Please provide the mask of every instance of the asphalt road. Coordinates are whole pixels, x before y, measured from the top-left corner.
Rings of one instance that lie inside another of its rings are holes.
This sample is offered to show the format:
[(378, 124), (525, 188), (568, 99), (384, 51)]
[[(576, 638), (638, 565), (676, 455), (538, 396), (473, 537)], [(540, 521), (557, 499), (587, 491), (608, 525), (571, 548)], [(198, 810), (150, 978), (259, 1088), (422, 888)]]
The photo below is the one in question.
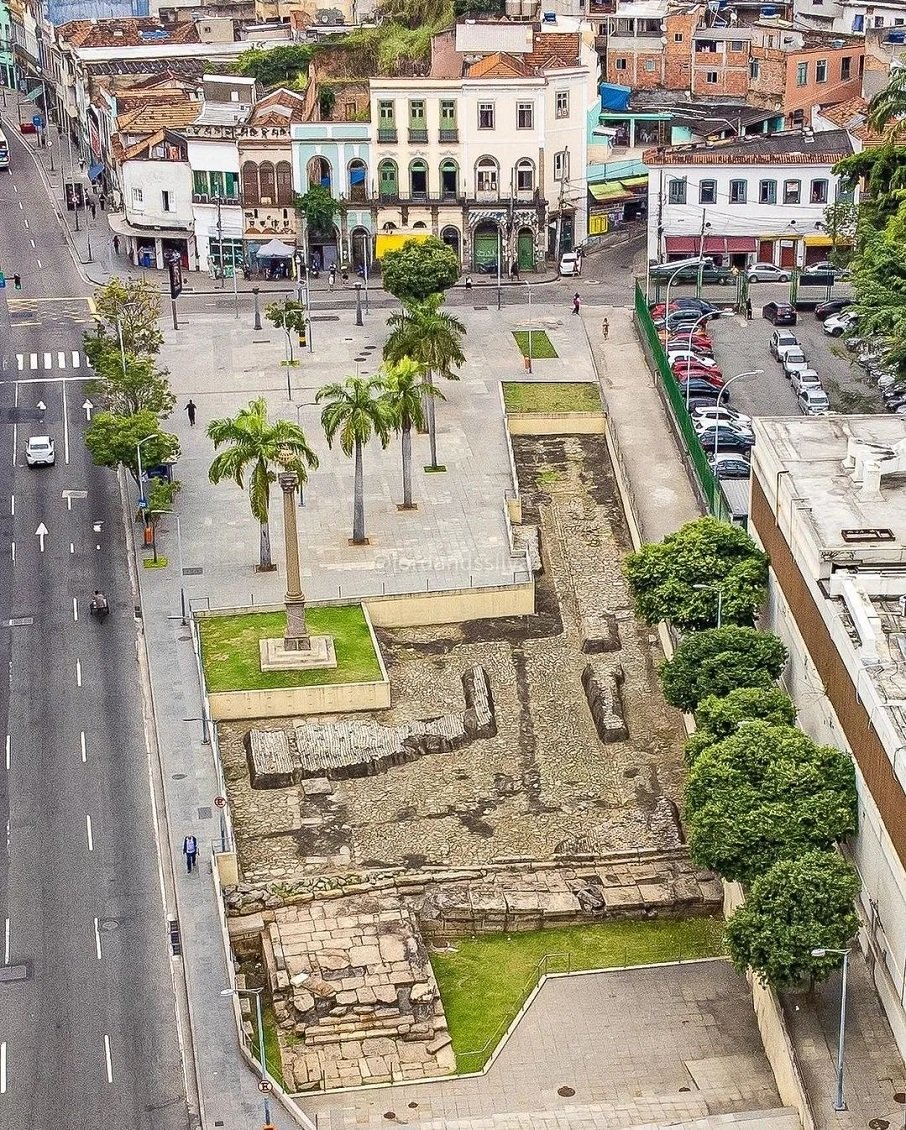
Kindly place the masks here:
[[(22, 140), (9, 131), (12, 167), (0, 175), (0, 269), (23, 276), (21, 295), (7, 288), (12, 327), (0, 397), (0, 695), (0, 816), (9, 829), (0, 850), (0, 940), (4, 967), (26, 966), (27, 980), (0, 981), (0, 1128), (182, 1130), (188, 1123), (160, 864), (155, 843), (151, 760), (145, 742), (135, 620), (116, 482), (112, 474), (92, 466), (81, 439), (86, 420), (81, 334), (89, 313), (83, 284), (65, 249), (53, 210)], [(27, 435), (49, 433), (56, 442), (57, 464), (50, 468), (28, 469), (22, 452)], [(95, 587), (107, 591), (113, 612), (103, 625), (89, 617), (88, 600)]]

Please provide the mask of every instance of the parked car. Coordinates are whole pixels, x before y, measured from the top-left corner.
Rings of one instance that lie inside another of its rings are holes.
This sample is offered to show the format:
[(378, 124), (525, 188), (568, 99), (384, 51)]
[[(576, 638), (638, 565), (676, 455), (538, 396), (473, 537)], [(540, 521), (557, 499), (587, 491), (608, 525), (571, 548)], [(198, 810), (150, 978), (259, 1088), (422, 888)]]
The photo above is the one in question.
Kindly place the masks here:
[(816, 319), (823, 322), (830, 316), (840, 313), (848, 307), (853, 305), (853, 298), (834, 298), (819, 304), (814, 311)]
[(657, 280), (672, 280), (672, 285), (676, 286), (685, 283), (716, 283), (727, 285), (736, 280), (731, 269), (715, 266), (713, 262), (709, 264), (678, 266), (674, 264), (663, 264), (664, 270), (652, 269), (651, 277)]
[(581, 275), (581, 256), (574, 251), (564, 253), (561, 257), (559, 265), (559, 273), (561, 277), (571, 277)]
[(668, 361), (672, 364), (676, 361), (684, 360), (696, 362), (700, 362), (704, 367), (711, 368), (717, 368), (717, 363), (712, 356), (698, 354), (685, 348), (678, 350), (667, 350)]
[(721, 401), (727, 399), (721, 395), (721, 390), (715, 387), (711, 387), (706, 393), (690, 393), (688, 401), (688, 408), (690, 413), (694, 413), (697, 409), (716, 408), (718, 397), (721, 396)]
[(749, 479), (751, 472), (751, 465), (742, 455), (730, 452), (718, 452), (717, 455), (711, 455), (708, 460), (709, 465), (718, 479)]
[(788, 303), (776, 302), (771, 302), (762, 307), (762, 316), (775, 325), (795, 325), (797, 322), (797, 314), (794, 308)]
[(805, 388), (798, 394), (797, 402), (800, 412), (807, 415), (823, 415), (829, 412), (829, 403), (826, 393), (821, 389)]
[(672, 333), (682, 334), (684, 328), (687, 335), (695, 326), (697, 321), (697, 316), (694, 311), (683, 310), (673, 312), (664, 318), (655, 320), (654, 325), (660, 331), (666, 330)]
[(799, 349), (797, 350), (788, 350), (784, 356), (782, 364), (784, 375), (789, 379), (794, 371), (800, 371), (810, 368), (809, 363), (803, 351)]
[(687, 378), (678, 378), (678, 386), (685, 397), (688, 393), (691, 402), (692, 398), (700, 399), (704, 397), (716, 403), (719, 395), (722, 403), (726, 403), (730, 398), (730, 394), (724, 389), (719, 388), (705, 380), (695, 376), (691, 376)]
[(778, 267), (773, 264), (764, 262), (756, 262), (747, 269), (746, 276), (749, 282), (788, 282), (790, 278), (790, 273), (789, 269)]
[(831, 274), (834, 278), (845, 279), (849, 277), (849, 271), (845, 268), (835, 265), (826, 259), (813, 264), (807, 264), (803, 269), (803, 273), (814, 274)]
[[(671, 299), (670, 308), (671, 312), (682, 309), (694, 310), (697, 317), (707, 313), (713, 317), (719, 316), (721, 312), (720, 308), (705, 300), (691, 296), (681, 296)], [(665, 304), (661, 301), (650, 304), (649, 308), (653, 317), (662, 316), (666, 310)]]
[(792, 349), (800, 349), (800, 344), (796, 336), (791, 332), (787, 330), (774, 330), (771, 336), (769, 348), (773, 357), (781, 363), (785, 353)]
[(690, 339), (689, 335), (672, 337), (666, 342), (666, 350), (674, 350), (685, 348), (690, 348), (694, 351), (703, 353), (707, 355), (712, 355), (713, 343), (709, 337), (693, 334)]
[(743, 433), (727, 425), (720, 424), (706, 428), (697, 434), (704, 449), (714, 451), (716, 443), (716, 450), (728, 450), (747, 451), (753, 447), (755, 442), (754, 437), (751, 433)]
[(649, 276), (653, 278), (664, 278), (669, 279), (674, 272), (685, 268), (696, 271), (701, 267), (715, 267), (713, 258), (705, 256), (694, 256), (653, 265), (649, 267)]
[(793, 392), (797, 395), (802, 389), (807, 387), (818, 388), (822, 387), (819, 375), (814, 369), (808, 368), (794, 371), (790, 376), (791, 387)]
[(697, 433), (701, 433), (717, 426), (723, 428), (729, 428), (743, 435), (753, 436), (753, 430), (751, 424), (741, 424), (735, 419), (729, 419), (725, 417), (707, 416), (693, 418), (693, 426)]
[(683, 364), (671, 369), (672, 374), (676, 380), (681, 381), (689, 379), (698, 379), (718, 389), (723, 388), (726, 383), (722, 374), (715, 370), (703, 369)]
[(723, 405), (719, 407), (707, 405), (696, 405), (691, 411), (694, 426), (697, 426), (696, 422), (705, 420), (727, 422), (743, 430), (747, 429), (751, 430), (752, 418), (733, 409)]
[(45, 466), (52, 466), (55, 462), (55, 451), (54, 442), (51, 437), (44, 435), (29, 437), (25, 446), (26, 465), (30, 467)]
[(841, 336), (856, 324), (856, 316), (852, 311), (845, 310), (837, 314), (832, 315), (825, 319), (823, 328), (826, 335), (837, 337)]

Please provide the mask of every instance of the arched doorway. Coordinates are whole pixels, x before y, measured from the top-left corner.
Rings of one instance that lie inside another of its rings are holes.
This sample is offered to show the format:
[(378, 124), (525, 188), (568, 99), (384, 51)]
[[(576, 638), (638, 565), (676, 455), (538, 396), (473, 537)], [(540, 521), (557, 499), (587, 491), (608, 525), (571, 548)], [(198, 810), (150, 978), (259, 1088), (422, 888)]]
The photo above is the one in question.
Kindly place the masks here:
[(309, 188), (316, 186), (320, 186), (329, 190), (331, 189), (332, 177), (331, 165), (325, 158), (317, 156), (310, 159), (307, 168), (308, 184)]
[(527, 228), (521, 228), (517, 235), (517, 258), (518, 266), (520, 271), (530, 270), (534, 268), (535, 264), (534, 253), (534, 235), (531, 229)]
[(447, 199), (456, 198), (459, 194), (459, 169), (455, 160), (451, 159), (445, 159), (441, 164), (440, 169), (441, 191), (442, 196)]
[(386, 159), (381, 161), (378, 167), (378, 188), (380, 200), (390, 200), (396, 198), (399, 192), (398, 177), (398, 168), (396, 162), (391, 159)]
[(477, 225), (473, 237), (473, 259), (474, 269), (479, 272), (491, 274), (496, 272), (498, 268), (498, 258), (500, 250), (500, 229), (496, 223), (489, 221), (483, 221)]
[(421, 159), (416, 159), (411, 162), (409, 167), (410, 183), (410, 194), (412, 199), (426, 199), (428, 188), (428, 168), (426, 162)]
[(365, 267), (370, 268), (372, 260), (370, 232), (366, 228), (357, 227), (352, 230), (350, 235), (352, 263), (353, 268)]
[(348, 167), (349, 191), (349, 202), (365, 203), (367, 199), (367, 164), (362, 160), (357, 158), (350, 161)]
[(308, 236), (308, 246), (311, 266), (319, 270), (325, 270), (337, 265), (339, 258), (339, 231), (334, 225), (330, 232), (321, 232), (309, 229)]
[(446, 226), (441, 232), (441, 238), (442, 242), (453, 250), (461, 262), (461, 242), (460, 233), (458, 229), (452, 226)]

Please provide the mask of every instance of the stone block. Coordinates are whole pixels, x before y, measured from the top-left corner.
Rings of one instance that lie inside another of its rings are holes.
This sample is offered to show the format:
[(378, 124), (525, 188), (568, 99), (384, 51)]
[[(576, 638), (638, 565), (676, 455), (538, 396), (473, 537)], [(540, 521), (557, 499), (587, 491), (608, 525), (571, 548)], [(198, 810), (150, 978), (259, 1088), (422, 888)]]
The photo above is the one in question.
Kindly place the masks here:
[(376, 994), (375, 990), (369, 986), (364, 986), (356, 990), (356, 995), (360, 1004), (365, 1005), (373, 1005), (376, 1001)]
[(398, 962), (404, 960), (406, 955), (406, 950), (404, 942), (398, 937), (391, 935), (384, 935), (378, 939), (378, 946), (382, 960), (385, 962)]
[(455, 1072), (457, 1066), (456, 1057), (451, 1045), (448, 1045), (440, 1050), (437, 1054), (436, 1058), (437, 1062), (437, 1072), (445, 1074)]
[(362, 1050), (363, 1054), (366, 1058), (377, 1057), (386, 1057), (394, 1055), (394, 1045), (393, 1041), (385, 1037), (365, 1039), (362, 1043)]
[(442, 1049), (448, 1046), (452, 1043), (452, 1038), (448, 1032), (444, 1031), (438, 1035), (426, 1045), (426, 1051), (432, 1055), (436, 1055)]
[[(398, 1001), (397, 990), (391, 985), (378, 984), (373, 987), (374, 994), (377, 1001), (386, 1004), (394, 1004)], [(409, 983), (413, 980), (413, 976), (409, 973), (407, 981), (399, 982), (403, 984)], [(391, 974), (391, 979), (395, 976)]]
[(338, 1005), (350, 1005), (357, 1002), (357, 992), (353, 990), (337, 992), (336, 1000)]
[(301, 782), (301, 787), (305, 796), (310, 797), (324, 796), (333, 792), (333, 786), (329, 780), (325, 777), (304, 778)]
[(285, 990), (289, 988), (290, 984), (290, 975), (288, 971), (279, 969), (275, 971), (274, 978), (274, 987), (278, 990)]
[(314, 1009), (315, 1003), (313, 995), (305, 990), (295, 990), (292, 1000), (294, 1009), (299, 1013), (304, 1015)]
[(672, 906), (672, 893), (668, 885), (657, 883), (640, 883), (638, 889), (645, 906), (666, 907)]
[(623, 668), (619, 666), (608, 668), (590, 661), (585, 667), (582, 676), (582, 683), (590, 711), (600, 739), (606, 744), (627, 740), (629, 733), (624, 716), (622, 698), (622, 688), (624, 680)]
[(431, 985), (426, 982), (419, 982), (412, 986), (409, 993), (409, 998), (412, 1002), (416, 1002), (426, 1000), (434, 994)]
[(235, 917), (228, 917), (227, 922), (228, 935), (232, 939), (238, 939), (248, 937), (257, 938), (265, 928), (263, 915), (259, 912)]
[(363, 966), (376, 965), (380, 963), (380, 952), (377, 946), (365, 945), (351, 947), (349, 953), (350, 964), (354, 966)]
[(343, 1042), (340, 1046), (340, 1054), (342, 1058), (346, 1060), (357, 1061), (361, 1059), (362, 1055), (362, 1047), (360, 1042), (352, 1040)]
[(321, 970), (338, 971), (349, 967), (353, 964), (350, 953), (338, 950), (321, 950), (312, 956)]
[(598, 614), (586, 614), (580, 618), (579, 631), (582, 652), (588, 654), (614, 652), (620, 650), (621, 646), (618, 623), (615, 617), (610, 611)]
[(643, 900), (638, 886), (632, 884), (618, 887), (604, 886), (603, 891), (606, 906), (608, 910), (624, 911), (643, 906)]

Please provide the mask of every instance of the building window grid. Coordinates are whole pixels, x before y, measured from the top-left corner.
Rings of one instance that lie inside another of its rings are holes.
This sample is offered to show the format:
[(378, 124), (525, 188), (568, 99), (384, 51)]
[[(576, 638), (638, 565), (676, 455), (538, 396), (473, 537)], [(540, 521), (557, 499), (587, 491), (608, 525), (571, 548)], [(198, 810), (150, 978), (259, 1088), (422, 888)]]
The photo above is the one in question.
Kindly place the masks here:
[(555, 114), (556, 118), (565, 118), (569, 116), (569, 90), (560, 90), (555, 92)]
[(716, 204), (717, 200), (717, 182), (714, 180), (702, 180), (699, 185), (699, 204)]
[(796, 79), (797, 86), (802, 87), (806, 86), (808, 83), (808, 62), (804, 61), (797, 64)]
[(716, 85), (719, 80), (719, 73), (716, 71), (707, 71), (706, 74), (706, 83), (712, 85)]
[(801, 201), (801, 182), (798, 180), (785, 180), (783, 188), (783, 203), (786, 205), (798, 205)]
[(687, 196), (687, 183), (685, 179), (672, 179), (668, 185), (668, 202), (672, 205), (681, 205), (686, 204)]
[(747, 181), (743, 179), (734, 179), (730, 181), (729, 190), (729, 203), (734, 204), (745, 204), (747, 201)]
[(759, 204), (775, 205), (777, 201), (777, 184), (776, 180), (762, 180), (759, 184)]
[(569, 156), (567, 150), (554, 153), (554, 181), (565, 181), (569, 179)]
[(825, 179), (816, 179), (811, 182), (810, 199), (810, 203), (815, 204), (826, 204), (829, 198), (828, 189), (828, 181)]
[(494, 103), (490, 102), (483, 102), (478, 104), (478, 128), (481, 130), (493, 130), (495, 127), (495, 110)]
[(840, 75), (841, 81), (847, 81), (851, 79), (851, 74), (852, 58), (849, 56), (845, 56), (841, 58)]
[(820, 59), (816, 61), (815, 72), (815, 79), (816, 83), (826, 83), (828, 79), (828, 61), (825, 59)]
[(532, 129), (534, 124), (534, 108), (533, 103), (529, 102), (517, 102), (516, 129)]

